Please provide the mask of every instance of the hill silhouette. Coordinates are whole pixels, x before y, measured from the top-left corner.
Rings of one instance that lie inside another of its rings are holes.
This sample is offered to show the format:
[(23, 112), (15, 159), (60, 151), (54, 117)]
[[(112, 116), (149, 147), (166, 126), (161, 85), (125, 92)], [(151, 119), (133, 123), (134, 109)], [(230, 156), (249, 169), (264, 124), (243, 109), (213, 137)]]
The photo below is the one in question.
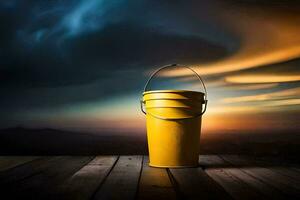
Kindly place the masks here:
[(0, 154), (5, 155), (68, 155), (113, 154), (146, 154), (145, 137), (144, 135), (137, 136), (121, 135), (97, 134), (76, 132), (52, 129), (48, 128), (42, 129), (32, 129), (18, 127), (0, 130)]
[[(99, 133), (99, 134), (52, 129), (48, 128), (42, 129), (32, 129), (18, 127), (0, 130), (0, 154), (3, 155), (89, 155), (104, 154), (109, 155), (116, 154), (125, 155), (148, 154), (147, 148), (146, 133), (136, 134), (125, 134), (119, 135), (107, 133)], [(286, 159), (299, 161), (298, 156), (300, 152), (300, 134), (297, 132), (280, 132), (258, 133), (243, 133), (236, 131), (231, 132), (202, 134), (200, 141), (200, 154), (235, 154), (261, 156), (277, 156)]]

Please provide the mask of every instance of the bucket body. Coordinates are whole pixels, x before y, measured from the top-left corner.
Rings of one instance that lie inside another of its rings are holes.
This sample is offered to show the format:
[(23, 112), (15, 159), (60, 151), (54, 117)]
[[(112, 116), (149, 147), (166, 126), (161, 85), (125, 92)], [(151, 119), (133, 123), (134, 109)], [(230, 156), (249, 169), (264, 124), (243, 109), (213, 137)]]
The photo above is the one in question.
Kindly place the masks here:
[(157, 167), (193, 167), (198, 165), (199, 149), (201, 126), (201, 115), (204, 98), (204, 93), (192, 91), (180, 90), (159, 90), (155, 91), (148, 91), (143, 93), (143, 100), (147, 114), (146, 113), (147, 134), (150, 166)]

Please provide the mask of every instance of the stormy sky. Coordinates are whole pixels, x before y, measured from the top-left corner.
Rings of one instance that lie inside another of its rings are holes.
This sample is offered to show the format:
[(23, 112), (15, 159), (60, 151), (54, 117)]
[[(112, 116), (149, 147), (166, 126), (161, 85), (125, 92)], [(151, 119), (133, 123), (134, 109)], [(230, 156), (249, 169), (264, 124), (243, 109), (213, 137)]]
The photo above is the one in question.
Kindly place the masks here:
[[(165, 64), (178, 63), (190, 66), (202, 75), (208, 88), (209, 108), (204, 120), (204, 130), (249, 129), (299, 129), (300, 99), (300, 4), (295, 1), (257, 1), (251, 0), (235, 1), (231, 0), (219, 1), (168, 1), (88, 0), (71, 0), (67, 1), (57, 0), (1, 0), (0, 5), (0, 94), (0, 128), (17, 126), (34, 127), (47, 127), (71, 129), (120, 130), (141, 130), (144, 126), (143, 116), (139, 110), (139, 100), (145, 83), (151, 71)], [(174, 77), (176, 82), (192, 89), (198, 89), (199, 85), (186, 70), (178, 68), (161, 74), (158, 79)]]

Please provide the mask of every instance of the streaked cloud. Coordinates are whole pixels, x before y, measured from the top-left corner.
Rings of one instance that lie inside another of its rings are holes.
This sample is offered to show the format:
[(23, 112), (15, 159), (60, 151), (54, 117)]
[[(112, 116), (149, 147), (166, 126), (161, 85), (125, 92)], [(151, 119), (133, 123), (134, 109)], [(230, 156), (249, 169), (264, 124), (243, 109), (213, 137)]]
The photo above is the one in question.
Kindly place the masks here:
[(208, 111), (207, 115), (217, 115), (225, 113), (247, 113), (256, 112), (257, 110), (257, 108), (256, 107), (244, 106), (229, 106), (219, 105), (216, 105), (208, 107)]
[(237, 90), (257, 90), (273, 88), (279, 85), (278, 83), (268, 83), (266, 84), (241, 84), (225, 86), (224, 89)]
[[(195, 63), (191, 65), (198, 72), (203, 75), (208, 75), (225, 73), (238, 71), (288, 61), (300, 57), (300, 36), (300, 17), (299, 13), (295, 11), (293, 12), (287, 9), (278, 9), (271, 7), (265, 7), (262, 10), (261, 7), (237, 5), (227, 5), (224, 1), (218, 5), (223, 6), (218, 8), (219, 13), (216, 16), (217, 19), (222, 21), (230, 30), (240, 38), (240, 46), (236, 52), (222, 59), (208, 63)], [(164, 75), (169, 76), (182, 76), (189, 75), (188, 71), (184, 69), (178, 69)]]
[(253, 102), (262, 101), (273, 100), (282, 99), (293, 98), (298, 97), (300, 100), (300, 87), (295, 88), (279, 91), (265, 94), (254, 95), (244, 96), (237, 97), (225, 98), (221, 101), (224, 103), (229, 103), (248, 102)]
[(293, 99), (279, 100), (272, 101), (267, 103), (266, 106), (283, 106), (296, 105), (300, 105), (300, 98), (296, 99)]
[(230, 83), (272, 83), (289, 82), (300, 81), (300, 75), (281, 75), (263, 74), (260, 74), (256, 75), (243, 75), (229, 76), (225, 78), (226, 81)]

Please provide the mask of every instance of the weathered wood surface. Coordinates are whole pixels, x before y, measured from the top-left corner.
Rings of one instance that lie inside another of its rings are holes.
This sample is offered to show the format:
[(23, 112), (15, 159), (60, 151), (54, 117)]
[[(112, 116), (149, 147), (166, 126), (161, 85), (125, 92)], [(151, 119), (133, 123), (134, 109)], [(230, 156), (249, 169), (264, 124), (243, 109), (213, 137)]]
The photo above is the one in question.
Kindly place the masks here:
[(19, 165), (32, 161), (40, 157), (34, 156), (4, 156), (0, 156), (0, 172), (3, 171), (4, 171)]
[[(275, 189), (267, 185), (262, 183), (258, 180), (248, 174), (243, 172), (242, 168), (247, 166), (243, 165), (237, 167), (226, 161), (220, 157), (216, 155), (205, 157), (200, 157), (200, 162), (207, 163), (218, 163), (218, 165), (223, 167), (218, 167), (208, 166), (206, 171), (209, 175), (223, 186), (228, 193), (230, 193), (233, 198), (238, 199), (253, 199), (257, 198), (262, 199), (283, 199), (282, 195)], [(247, 163), (248, 165), (251, 163)]]
[[(287, 197), (292, 198), (290, 199), (300, 198), (300, 185), (298, 184), (300, 180), (300, 175), (294, 178), (298, 180), (294, 180), (277, 172), (272, 170), (272, 165), (262, 165), (262, 163), (248, 158), (243, 158), (239, 156), (232, 155), (230, 156), (222, 156), (225, 160), (229, 162), (233, 165), (239, 166), (242, 171), (262, 182), (265, 184), (270, 186), (278, 190), (282, 193)], [(290, 170), (287, 167), (286, 170)]]
[(300, 176), (299, 165), (294, 163), (291, 165), (287, 164), (283, 165), (281, 161), (258, 159), (251, 157), (232, 155), (200, 155), (199, 160), (199, 167), (193, 168), (170, 169), (166, 168), (153, 168), (148, 166), (148, 156), (137, 155), (127, 156), (111, 155), (113, 156), (58, 156), (40, 157), (32, 156), (28, 157), (16, 156), (0, 156), (0, 189), (1, 199), (70, 199), (74, 200), (97, 199), (109, 200), (116, 199), (205, 199), (300, 199)]
[[(5, 189), (1, 193), (9, 196), (13, 199), (19, 199), (23, 198), (28, 199), (46, 199), (53, 194), (57, 186), (61, 183), (68, 177), (75, 173), (88, 162), (92, 158), (84, 156), (62, 156), (48, 159), (42, 160), (42, 163), (33, 162), (27, 168), (26, 165), (18, 167), (10, 173), (10, 178), (19, 177), (19, 178), (1, 185), (1, 189)], [(30, 176), (20, 176), (24, 174), (21, 174), (29, 172)]]
[(113, 169), (102, 186), (98, 190), (93, 199), (101, 199), (105, 200), (114, 199), (120, 199), (125, 200), (134, 199), (136, 194), (139, 181), (140, 174), (142, 166), (143, 156), (121, 156)]
[(180, 193), (180, 197), (183, 199), (199, 199), (199, 197), (203, 197), (203, 199), (231, 199), (231, 198), (225, 191), (222, 187), (221, 187), (212, 179), (205, 173), (201, 167), (197, 167), (199, 168), (185, 168), (171, 169), (169, 170), (174, 178), (174, 182), (176, 183), (178, 189), (177, 189)]
[(173, 186), (168, 174), (167, 169), (149, 167), (148, 165), (148, 161), (149, 163), (148, 157), (145, 156), (144, 159), (142, 171), (140, 181), (138, 193), (138, 199), (150, 199), (148, 200), (157, 199), (166, 199), (164, 200), (172, 199), (176, 199), (176, 196), (175, 189)]
[[(209, 167), (205, 169), (206, 173), (220, 184), (234, 199), (256, 199), (260, 197), (261, 195), (256, 192), (253, 188), (248, 186), (245, 182), (234, 176), (232, 174), (228, 169), (229, 166), (223, 168), (213, 167)], [(220, 163), (225, 162), (217, 156), (212, 156), (208, 158), (211, 160), (215, 160), (216, 163)], [(224, 163), (223, 166), (226, 166), (226, 163)]]
[(73, 175), (69, 178), (61, 185), (59, 194), (61, 194), (55, 198), (64, 199), (77, 200), (86, 199), (90, 199), (97, 190), (97, 189), (102, 183), (107, 176), (114, 165), (118, 158), (117, 156), (97, 156)]

